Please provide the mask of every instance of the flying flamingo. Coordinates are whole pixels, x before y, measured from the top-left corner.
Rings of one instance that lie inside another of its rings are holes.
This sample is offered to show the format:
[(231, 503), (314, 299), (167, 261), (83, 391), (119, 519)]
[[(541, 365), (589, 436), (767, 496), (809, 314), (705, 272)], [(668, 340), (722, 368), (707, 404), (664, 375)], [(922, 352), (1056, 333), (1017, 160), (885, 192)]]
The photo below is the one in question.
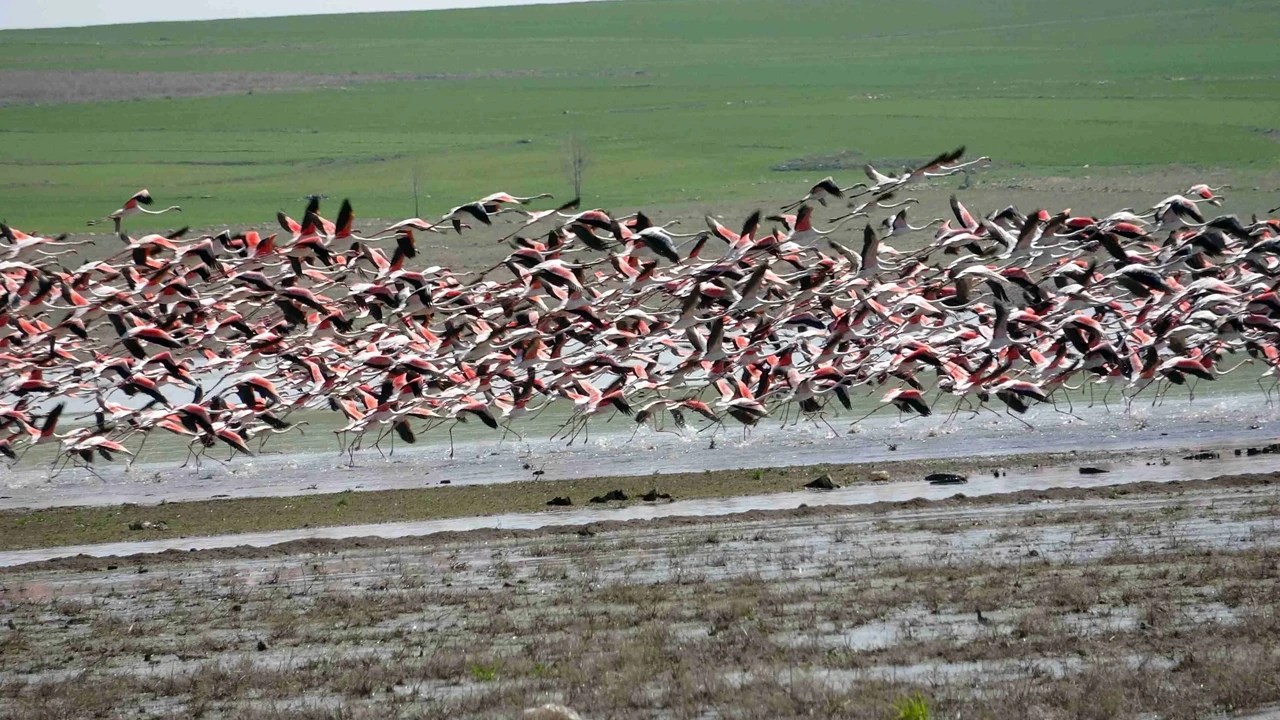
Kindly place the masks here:
[(151, 210), (146, 207), (154, 203), (149, 190), (143, 189), (131, 196), (122, 207), (101, 220), (92, 220), (87, 223), (90, 227), (104, 220), (113, 220), (114, 230), (118, 235), (121, 231), (121, 223), (124, 218), (142, 213), (154, 215), (158, 215), (173, 211), (181, 211), (180, 207), (175, 205), (159, 210)]

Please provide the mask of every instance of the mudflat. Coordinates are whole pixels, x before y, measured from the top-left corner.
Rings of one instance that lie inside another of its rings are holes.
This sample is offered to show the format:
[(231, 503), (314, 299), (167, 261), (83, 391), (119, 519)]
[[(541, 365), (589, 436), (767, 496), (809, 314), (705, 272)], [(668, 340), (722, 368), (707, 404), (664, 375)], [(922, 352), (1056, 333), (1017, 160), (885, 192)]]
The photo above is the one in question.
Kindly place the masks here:
[(1223, 712), (1266, 711), (1280, 700), (1280, 616), (1274, 591), (1280, 571), (1280, 494), (1273, 474), (1187, 482), (1138, 484), (840, 508), (801, 508), (712, 519), (691, 518), (520, 531), (484, 531), (420, 538), (323, 542), (110, 559), (78, 558), (0, 571), (5, 624), (0, 629), (0, 713), (15, 718), (95, 715), (258, 717), (512, 716), (521, 707), (547, 701), (566, 702), (590, 718), (689, 717), (712, 712), (754, 718), (799, 715), (815, 707), (828, 717), (882, 717), (916, 692), (939, 715), (951, 717), (1203, 717)]

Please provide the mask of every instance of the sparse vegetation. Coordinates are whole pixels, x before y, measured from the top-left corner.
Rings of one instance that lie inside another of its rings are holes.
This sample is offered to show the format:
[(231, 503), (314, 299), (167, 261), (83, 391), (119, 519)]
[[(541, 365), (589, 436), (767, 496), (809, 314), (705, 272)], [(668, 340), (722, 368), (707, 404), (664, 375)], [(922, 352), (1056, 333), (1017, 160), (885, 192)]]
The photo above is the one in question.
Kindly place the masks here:
[[(885, 507), (874, 513), (772, 513), (725, 520), (600, 527), (589, 537), (562, 530), (520, 534), (471, 533), (458, 536), (261, 552), (248, 549), (107, 561), (79, 559), (45, 567), (0, 570), (4, 625), (0, 625), (0, 715), (17, 720), (128, 714), (145, 718), (179, 716), (378, 718), (390, 716), (511, 717), (534, 698), (556, 698), (588, 716), (636, 720), (663, 714), (692, 718), (709, 712), (762, 720), (783, 717), (1163, 717), (1186, 720), (1280, 703), (1280, 610), (1274, 589), (1280, 578), (1280, 531), (1270, 518), (1242, 512), (1275, 495), (1274, 485), (1225, 483), (1166, 488), (1138, 487), (1115, 499), (1101, 492), (1059, 498), (1050, 506), (1022, 497)], [(1099, 535), (1099, 512), (1125, 518)]]

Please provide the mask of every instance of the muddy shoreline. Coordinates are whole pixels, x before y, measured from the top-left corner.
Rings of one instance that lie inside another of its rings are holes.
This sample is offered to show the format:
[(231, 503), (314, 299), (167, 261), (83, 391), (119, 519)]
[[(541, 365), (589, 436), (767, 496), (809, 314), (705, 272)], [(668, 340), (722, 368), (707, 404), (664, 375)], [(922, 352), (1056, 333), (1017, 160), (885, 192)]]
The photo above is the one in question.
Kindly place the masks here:
[[(1093, 465), (1112, 470), (1115, 483), (1144, 479), (1189, 479), (1270, 469), (1270, 465), (1233, 455), (1232, 450), (1218, 449), (1225, 467), (1179, 459), (1189, 451), (1164, 452), (1130, 451), (1037, 453), (997, 456), (727, 470), (556, 480), (543, 479), (491, 484), (437, 485), (415, 489), (324, 492), (293, 495), (99, 506), (57, 506), (48, 508), (0, 510), (0, 552), (39, 548), (260, 533), (297, 529), (430, 521), (561, 511), (547, 505), (554, 498), (569, 498), (578, 507), (624, 508), (670, 502), (777, 496), (802, 491), (806, 483), (824, 474), (845, 488), (894, 487), (894, 483), (920, 480), (933, 472), (961, 473), (987, 486), (1013, 474), (1013, 480), (1042, 487), (1077, 485), (1076, 468)], [(630, 499), (596, 506), (588, 500), (620, 489)], [(672, 497), (648, 504), (641, 498), (652, 491)], [(851, 498), (849, 502), (866, 502), (881, 498)], [(691, 514), (682, 505), (672, 514)]]
[(658, 531), (720, 523), (727, 524), (765, 520), (781, 521), (800, 518), (864, 517), (911, 510), (977, 508), (1036, 503), (1099, 500), (1141, 496), (1173, 498), (1190, 492), (1226, 489), (1280, 489), (1280, 472), (1261, 474), (1222, 476), (1201, 480), (1123, 483), (1087, 488), (1051, 488), (1022, 490), (1017, 492), (969, 496), (964, 493), (964, 485), (956, 486), (956, 493), (944, 499), (915, 498), (910, 500), (847, 505), (804, 506), (791, 509), (753, 511), (715, 516), (679, 516), (634, 520), (600, 520), (578, 525), (559, 525), (528, 529), (505, 529), (489, 528), (396, 537), (366, 536), (334, 539), (316, 538), (290, 541), (263, 546), (245, 545), (207, 549), (177, 550), (117, 556), (95, 556), (81, 555), (0, 567), (0, 576), (27, 571), (94, 571), (113, 566), (160, 566), (228, 560), (275, 559), (295, 556), (337, 554), (353, 550), (412, 548), (425, 551), (455, 543), (483, 544), (500, 541), (531, 541), (567, 536), (585, 537), (624, 530)]

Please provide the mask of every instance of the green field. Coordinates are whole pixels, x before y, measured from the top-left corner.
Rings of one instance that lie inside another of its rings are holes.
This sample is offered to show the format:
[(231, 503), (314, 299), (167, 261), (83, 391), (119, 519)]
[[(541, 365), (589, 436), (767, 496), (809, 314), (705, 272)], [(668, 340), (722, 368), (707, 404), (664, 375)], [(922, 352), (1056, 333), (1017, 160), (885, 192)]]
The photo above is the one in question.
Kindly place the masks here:
[[(584, 190), (593, 206), (743, 204), (789, 195), (826, 173), (770, 170), (788, 160), (853, 150), (856, 158), (906, 160), (960, 144), (997, 159), (987, 178), (1162, 173), (1169, 165), (1240, 175), (1262, 196), (1274, 190), (1280, 158), (1280, 66), (1275, 57), (1280, 15), (1273, 0), (898, 0), (894, 1), (622, 0), (571, 5), (0, 32), (0, 92), (16, 71), (52, 71), (50, 83), (85, 70), (353, 74), (345, 87), (144, 99), (126, 82), (115, 101), (0, 107), (0, 219), (48, 232), (84, 229), (84, 221), (113, 210), (138, 187), (149, 187), (160, 205), (181, 203), (184, 216), (133, 222), (130, 228), (270, 222), (276, 209), (297, 209), (306, 193), (353, 197), (361, 217), (405, 218), (414, 211), (409, 178), (418, 172), (427, 214), (492, 191), (570, 193), (562, 145), (571, 132), (586, 137), (592, 155)], [(429, 78), (369, 81), (388, 73)]]

